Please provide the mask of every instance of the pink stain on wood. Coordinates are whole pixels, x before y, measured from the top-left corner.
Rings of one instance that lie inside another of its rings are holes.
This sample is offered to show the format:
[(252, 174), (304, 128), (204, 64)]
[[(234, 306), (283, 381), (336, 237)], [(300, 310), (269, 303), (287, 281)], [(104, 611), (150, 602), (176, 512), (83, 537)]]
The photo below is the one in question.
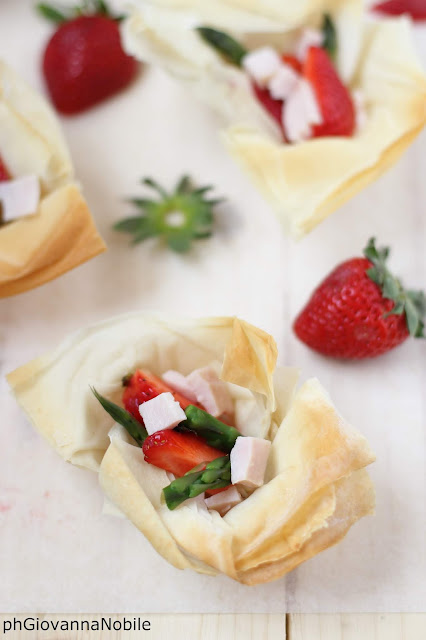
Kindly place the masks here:
[(10, 511), (12, 508), (12, 504), (8, 503), (0, 503), (0, 513), (4, 513)]

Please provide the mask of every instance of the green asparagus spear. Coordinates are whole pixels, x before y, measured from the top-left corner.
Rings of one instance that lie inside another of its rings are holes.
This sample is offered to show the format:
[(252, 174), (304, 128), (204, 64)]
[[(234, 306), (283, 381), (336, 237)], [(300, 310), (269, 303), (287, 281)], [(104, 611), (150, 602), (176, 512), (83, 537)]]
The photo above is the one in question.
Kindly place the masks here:
[(241, 435), (239, 431), (233, 427), (226, 424), (220, 421), (205, 411), (193, 405), (189, 405), (185, 410), (187, 418), (185, 426), (200, 436), (211, 446), (225, 452), (229, 453), (233, 447), (237, 438)]
[(142, 446), (148, 435), (146, 429), (126, 410), (110, 401), (97, 392), (95, 388), (91, 387), (93, 393), (102, 406), (116, 422), (123, 426), (134, 440), (136, 441), (138, 445)]
[(163, 489), (164, 496), (169, 509), (173, 510), (186, 500), (197, 496), (208, 490), (223, 488), (227, 487), (231, 482), (231, 468), (229, 455), (216, 459), (206, 464), (205, 468), (201, 470), (192, 470), (183, 476), (174, 480), (171, 484)]
[(231, 63), (241, 67), (242, 60), (247, 53), (247, 50), (237, 41), (226, 33), (217, 30), (209, 27), (198, 27), (197, 30), (201, 36), (207, 43), (211, 45)]
[(333, 20), (329, 14), (324, 14), (322, 26), (322, 30), (324, 38), (323, 44), (323, 48), (327, 51), (331, 58), (335, 57), (337, 50), (337, 34), (335, 26)]

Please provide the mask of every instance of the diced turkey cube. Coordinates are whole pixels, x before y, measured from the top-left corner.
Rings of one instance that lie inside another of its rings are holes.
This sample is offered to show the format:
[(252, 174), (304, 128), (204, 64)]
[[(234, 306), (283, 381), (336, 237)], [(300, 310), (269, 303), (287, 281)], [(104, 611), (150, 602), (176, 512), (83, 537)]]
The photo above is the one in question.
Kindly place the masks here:
[(276, 50), (269, 46), (265, 46), (251, 52), (244, 56), (242, 63), (244, 69), (256, 83), (258, 86), (265, 87), (268, 83), (268, 82), (281, 66), (282, 62), (280, 57)]
[(196, 397), (189, 384), (185, 376), (179, 372), (174, 370), (169, 370), (162, 375), (162, 378), (166, 384), (173, 388), (176, 391), (183, 395), (189, 400), (193, 402), (197, 401)]
[(229, 489), (213, 495), (211, 497), (205, 498), (205, 503), (209, 509), (213, 510), (218, 511), (221, 516), (225, 515), (231, 508), (235, 506), (242, 501), (242, 497), (238, 491), (236, 487), (232, 486)]
[(161, 430), (172, 429), (187, 418), (180, 405), (174, 398), (170, 391), (159, 395), (150, 400), (145, 402), (139, 406), (139, 412), (144, 422), (144, 424), (149, 435)]
[(197, 400), (212, 416), (218, 417), (225, 413), (229, 414), (233, 414), (233, 402), (226, 383), (220, 380), (215, 371), (210, 367), (207, 367), (195, 370), (187, 376), (187, 381)]
[(268, 88), (273, 99), (286, 100), (295, 88), (299, 80), (299, 76), (291, 66), (283, 63), (268, 83)]
[(248, 489), (254, 489), (263, 485), (267, 462), (271, 446), (271, 442), (260, 438), (250, 437), (238, 437), (230, 453), (231, 467), (231, 481), (233, 485), (238, 484)]
[(322, 116), (313, 90), (310, 84), (304, 79), (299, 79), (297, 86), (288, 98), (283, 106), (283, 124), (286, 135), (290, 142), (300, 142), (309, 139), (312, 134), (312, 125), (320, 124), (322, 121)]
[(322, 32), (316, 29), (311, 28), (307, 28), (303, 30), (303, 31), (297, 43), (295, 51), (296, 55), (299, 60), (304, 61), (305, 57), (310, 47), (321, 47), (324, 40), (324, 36)]
[(40, 199), (40, 185), (38, 177), (34, 175), (27, 175), (14, 180), (5, 181), (0, 183), (0, 204), (3, 222), (7, 222), (18, 218), (36, 213)]

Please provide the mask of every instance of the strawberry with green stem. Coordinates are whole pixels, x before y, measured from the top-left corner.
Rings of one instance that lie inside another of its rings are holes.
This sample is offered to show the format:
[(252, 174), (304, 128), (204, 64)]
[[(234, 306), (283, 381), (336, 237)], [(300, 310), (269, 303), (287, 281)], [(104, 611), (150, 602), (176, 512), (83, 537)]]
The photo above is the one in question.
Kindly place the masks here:
[(55, 23), (57, 27), (46, 48), (43, 59), (43, 73), (52, 101), (59, 112), (70, 115), (86, 110), (125, 88), (135, 77), (140, 64), (132, 57), (127, 55), (123, 50), (119, 28), (119, 22), (123, 16), (113, 16), (104, 0), (85, 0), (82, 4), (74, 8), (64, 7), (57, 7), (42, 3), (37, 6), (41, 15)]
[(389, 248), (376, 248), (375, 240), (371, 238), (364, 252), (364, 256), (347, 260), (335, 268), (316, 289), (294, 323), (294, 330), (299, 339), (313, 349), (325, 355), (337, 358), (359, 359), (377, 356), (386, 352), (405, 341), (410, 335), (417, 338), (424, 337), (424, 318), (426, 314), (426, 296), (422, 291), (405, 289), (399, 279), (395, 278), (388, 269), (386, 262), (389, 255)]
[(213, 187), (194, 188), (189, 177), (185, 175), (178, 183), (173, 191), (169, 193), (155, 181), (150, 178), (145, 178), (140, 182), (156, 191), (159, 197), (155, 199), (141, 198), (133, 198), (129, 201), (143, 211), (141, 215), (126, 218), (116, 223), (113, 227), (118, 231), (133, 235), (132, 243), (136, 244), (152, 237), (162, 237), (171, 249), (180, 253), (186, 253), (191, 247), (192, 241), (208, 237), (212, 234), (214, 218), (213, 211), (214, 206), (220, 203), (223, 199), (210, 199), (207, 194)]

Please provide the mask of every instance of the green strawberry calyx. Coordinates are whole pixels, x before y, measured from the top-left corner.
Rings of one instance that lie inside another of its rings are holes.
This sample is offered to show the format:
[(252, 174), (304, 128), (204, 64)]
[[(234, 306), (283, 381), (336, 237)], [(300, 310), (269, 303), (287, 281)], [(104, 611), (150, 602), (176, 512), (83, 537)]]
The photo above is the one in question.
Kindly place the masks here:
[(143, 214), (123, 219), (114, 225), (114, 229), (120, 232), (128, 233), (133, 236), (132, 243), (136, 244), (152, 237), (162, 237), (170, 249), (182, 254), (189, 251), (194, 240), (208, 237), (212, 235), (214, 219), (213, 208), (223, 200), (221, 199), (211, 199), (207, 194), (214, 187), (210, 186), (194, 188), (189, 176), (183, 176), (179, 181), (173, 191), (169, 193), (155, 181), (150, 178), (144, 178), (141, 182), (158, 193), (159, 199), (133, 198), (129, 201), (140, 209)]
[(47, 3), (41, 3), (37, 4), (36, 9), (42, 16), (58, 25), (74, 19), (80, 16), (101, 15), (120, 21), (125, 17), (123, 16), (117, 16), (112, 14), (107, 4), (104, 0), (84, 0), (81, 4), (75, 7), (71, 7), (58, 5), (51, 5)]
[(426, 314), (426, 297), (424, 292), (420, 290), (408, 290), (404, 288), (400, 280), (394, 276), (388, 269), (386, 263), (390, 253), (389, 247), (376, 248), (375, 242), (375, 238), (371, 238), (364, 250), (364, 256), (374, 265), (366, 271), (369, 278), (380, 287), (383, 297), (394, 301), (394, 306), (385, 316), (405, 314), (406, 322), (408, 330), (411, 336), (418, 338), (422, 338), (426, 337), (424, 331), (425, 326), (424, 321)]

